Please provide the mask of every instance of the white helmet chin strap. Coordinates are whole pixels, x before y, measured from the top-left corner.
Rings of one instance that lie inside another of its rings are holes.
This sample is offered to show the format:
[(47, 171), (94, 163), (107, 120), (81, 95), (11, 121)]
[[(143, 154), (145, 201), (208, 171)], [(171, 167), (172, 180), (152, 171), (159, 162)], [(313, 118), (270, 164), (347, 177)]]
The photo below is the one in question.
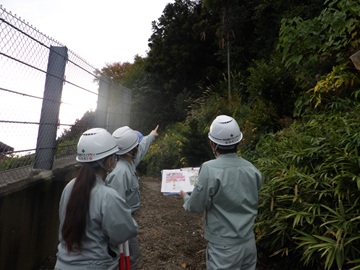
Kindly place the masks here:
[(216, 159), (217, 157), (216, 153), (218, 146), (219, 145), (215, 144), (216, 146), (213, 148), (212, 146), (212, 151), (214, 156), (215, 156)]

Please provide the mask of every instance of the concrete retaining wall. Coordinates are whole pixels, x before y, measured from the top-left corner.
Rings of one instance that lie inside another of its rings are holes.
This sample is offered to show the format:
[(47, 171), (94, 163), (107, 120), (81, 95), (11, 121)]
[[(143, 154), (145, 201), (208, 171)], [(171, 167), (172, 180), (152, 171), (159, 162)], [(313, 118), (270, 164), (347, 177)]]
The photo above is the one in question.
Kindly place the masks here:
[(59, 223), (58, 212), (58, 205), (62, 191), (68, 181), (69, 181), (75, 176), (76, 170), (75, 164), (63, 168), (45, 172), (21, 181), (0, 191), (0, 270), (37, 270), (43, 261), (50, 256), (55, 254), (58, 242), (58, 227)]

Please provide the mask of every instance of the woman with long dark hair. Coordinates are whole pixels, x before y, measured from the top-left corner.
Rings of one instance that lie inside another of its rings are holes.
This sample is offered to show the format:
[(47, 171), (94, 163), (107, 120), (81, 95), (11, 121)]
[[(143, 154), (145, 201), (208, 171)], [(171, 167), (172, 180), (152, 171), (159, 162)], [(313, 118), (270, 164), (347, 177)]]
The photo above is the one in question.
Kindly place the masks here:
[(59, 237), (60, 242), (58, 246), (57, 261), (54, 269), (63, 270), (92, 269), (118, 269), (118, 254), (111, 250), (111, 246), (117, 246), (138, 234), (138, 227), (131, 215), (131, 210), (127, 203), (122, 199), (114, 189), (106, 186), (104, 181), (107, 175), (116, 165), (115, 153), (119, 150), (116, 143), (109, 132), (101, 128), (93, 128), (83, 133), (78, 143), (76, 160), (83, 164), (76, 178), (70, 181), (64, 189), (60, 200), (59, 213), (60, 218)]

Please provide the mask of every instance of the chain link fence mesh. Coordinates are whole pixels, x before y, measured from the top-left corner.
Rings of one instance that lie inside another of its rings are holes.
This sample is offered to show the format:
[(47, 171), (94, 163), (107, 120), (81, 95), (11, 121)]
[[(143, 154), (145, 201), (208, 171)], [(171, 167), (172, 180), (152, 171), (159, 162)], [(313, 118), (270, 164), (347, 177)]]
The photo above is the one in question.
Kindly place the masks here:
[[(0, 6), (0, 187), (27, 177), (45, 168), (37, 161), (40, 151), (50, 149), (53, 155), (44, 158), (46, 163), (51, 158), (49, 169), (60, 167), (73, 163), (75, 159), (77, 141), (84, 131), (94, 126), (107, 128), (110, 133), (119, 126), (128, 125), (130, 120), (131, 96), (131, 91), (123, 86), (114, 84), (110, 79), (97, 76), (94, 67), (62, 44), (46, 35)], [(58, 68), (53, 62), (54, 57), (62, 58), (65, 64), (63, 78), (51, 71)], [(65, 51), (64, 55), (57, 55), (59, 50)], [(98, 87), (101, 80), (100, 85), (105, 85), (105, 91)], [(58, 82), (62, 83), (60, 89), (55, 86)], [(55, 130), (56, 136), (51, 135), (50, 130)], [(102, 99), (101, 106), (97, 102)], [(46, 140), (50, 142), (43, 145)]]

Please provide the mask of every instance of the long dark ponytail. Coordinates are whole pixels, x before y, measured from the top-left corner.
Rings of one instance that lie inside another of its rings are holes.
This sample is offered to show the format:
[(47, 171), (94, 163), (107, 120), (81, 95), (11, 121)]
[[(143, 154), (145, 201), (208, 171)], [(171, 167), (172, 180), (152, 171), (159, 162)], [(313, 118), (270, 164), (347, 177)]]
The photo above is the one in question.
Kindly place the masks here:
[(66, 211), (61, 230), (62, 237), (65, 242), (68, 252), (70, 252), (76, 249), (81, 251), (82, 247), (82, 241), (86, 233), (87, 221), (90, 204), (91, 192), (96, 183), (96, 174), (104, 180), (108, 169), (105, 165), (107, 162), (107, 158), (111, 157), (118, 151), (118, 147), (113, 137), (109, 132), (102, 128), (93, 128), (84, 132), (80, 138), (77, 147), (77, 155), (76, 160), (84, 164), (80, 169), (76, 178), (68, 201), (66, 207)]
[(82, 239), (85, 233), (86, 227), (86, 223), (89, 206), (90, 201), (91, 191), (95, 184), (96, 180), (96, 169), (101, 169), (99, 167), (95, 169), (89, 164), (83, 164), (78, 172), (71, 194), (66, 207), (66, 213), (64, 222), (62, 228), (62, 235), (67, 247), (68, 251), (69, 252), (73, 251), (75, 247), (81, 250), (82, 244), (81, 246)]

